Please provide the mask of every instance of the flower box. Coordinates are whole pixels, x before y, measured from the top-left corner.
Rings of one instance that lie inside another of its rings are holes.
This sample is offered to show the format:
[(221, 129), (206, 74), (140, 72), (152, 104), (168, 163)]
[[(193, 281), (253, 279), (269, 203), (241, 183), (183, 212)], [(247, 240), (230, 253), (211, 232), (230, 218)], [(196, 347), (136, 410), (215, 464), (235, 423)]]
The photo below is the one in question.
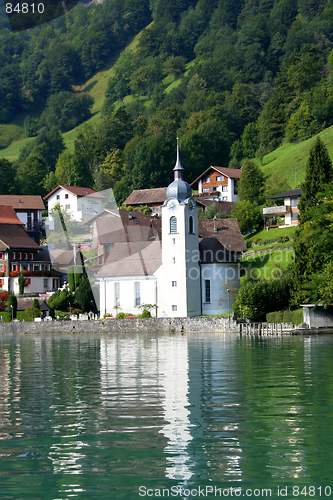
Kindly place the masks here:
[(16, 271), (10, 271), (10, 277), (17, 277), (18, 276), (18, 272)]

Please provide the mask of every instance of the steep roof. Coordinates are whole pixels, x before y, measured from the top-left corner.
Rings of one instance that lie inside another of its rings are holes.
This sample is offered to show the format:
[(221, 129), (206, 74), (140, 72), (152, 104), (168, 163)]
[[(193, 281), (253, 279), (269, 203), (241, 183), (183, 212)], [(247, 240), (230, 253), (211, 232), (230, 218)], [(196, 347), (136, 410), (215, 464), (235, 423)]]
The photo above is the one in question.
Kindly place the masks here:
[(39, 195), (0, 195), (0, 205), (10, 206), (15, 209), (34, 210), (41, 210), (45, 209), (45, 206), (41, 196)]
[(210, 166), (191, 183), (191, 187), (192, 186), (196, 183), (203, 177), (212, 169), (227, 177), (237, 179), (239, 179), (241, 174), (241, 169), (237, 169), (225, 167), (211, 166)]
[(153, 226), (151, 217), (139, 212), (132, 212), (121, 210), (119, 212), (120, 217), (109, 214), (110, 215), (105, 215), (96, 221), (96, 227), (99, 243), (103, 245), (107, 244), (124, 242), (129, 241), (148, 241), (154, 240), (157, 235), (157, 230)]
[(104, 199), (105, 197), (92, 189), (87, 187), (81, 187), (65, 185), (59, 185), (55, 188), (43, 198), (46, 200), (53, 194), (60, 189), (63, 189), (72, 194), (78, 197), (82, 197), (86, 196)]
[(150, 276), (162, 265), (161, 246), (159, 241), (149, 242), (145, 241), (140, 242), (124, 243), (116, 243), (113, 248), (105, 264), (100, 270), (97, 275), (99, 277), (106, 276), (110, 277), (131, 276)]
[(202, 239), (199, 243), (200, 259), (200, 263), (216, 263), (237, 262), (239, 252), (235, 251), (230, 251), (225, 248), (220, 241), (213, 237)]
[[(212, 219), (199, 219), (198, 223), (199, 229), (199, 237), (204, 238), (215, 238), (228, 250), (238, 252), (244, 251), (247, 249), (246, 244), (241, 233), (237, 219), (230, 218), (228, 219), (216, 219), (215, 221)], [(216, 224), (216, 232), (214, 229), (214, 224)]]
[(163, 204), (167, 197), (167, 187), (163, 187), (159, 188), (147, 189), (133, 190), (132, 192), (123, 203), (125, 205), (148, 205), (154, 203), (159, 203)]
[(267, 199), (275, 199), (287, 197), (299, 196), (303, 193), (302, 192), (301, 188), (298, 188), (290, 190), (280, 193), (267, 197)]
[(10, 206), (0, 205), (0, 224), (9, 224), (24, 225), (24, 223), (19, 220), (12, 206)]
[(41, 248), (33, 239), (29, 237), (22, 226), (17, 224), (6, 224), (0, 223), (0, 249), (23, 249), (25, 248), (35, 250), (40, 250)]

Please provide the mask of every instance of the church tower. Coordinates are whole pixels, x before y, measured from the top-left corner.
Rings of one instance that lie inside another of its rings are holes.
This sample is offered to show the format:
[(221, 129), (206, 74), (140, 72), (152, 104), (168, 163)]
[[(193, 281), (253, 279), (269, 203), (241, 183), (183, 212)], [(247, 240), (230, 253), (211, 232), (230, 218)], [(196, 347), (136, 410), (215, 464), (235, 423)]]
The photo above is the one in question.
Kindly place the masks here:
[(188, 183), (183, 180), (184, 169), (180, 163), (179, 146), (177, 137), (177, 159), (174, 169), (174, 179), (167, 189), (167, 198), (162, 207), (162, 265), (158, 272), (158, 313), (160, 317), (184, 317), (201, 315), (201, 307), (199, 252), (198, 229), (198, 217), (196, 204), (192, 197), (192, 190)]

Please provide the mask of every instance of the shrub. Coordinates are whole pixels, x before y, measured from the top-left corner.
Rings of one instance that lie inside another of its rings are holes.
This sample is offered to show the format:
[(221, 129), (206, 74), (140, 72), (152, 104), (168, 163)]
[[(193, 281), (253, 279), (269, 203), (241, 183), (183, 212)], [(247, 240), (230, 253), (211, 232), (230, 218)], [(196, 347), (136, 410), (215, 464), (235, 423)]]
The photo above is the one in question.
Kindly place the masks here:
[[(14, 319), (16, 319), (17, 315), (17, 299), (15, 295), (11, 294), (10, 296), (9, 294), (7, 305), (7, 310)], [(12, 306), (14, 307), (11, 307)]]
[(151, 314), (149, 310), (145, 309), (144, 309), (141, 314), (136, 317), (141, 318), (151, 318)]
[(34, 319), (35, 318), (43, 316), (41, 310), (33, 307), (27, 307), (25, 310), (25, 320), (28, 321), (33, 321)]
[(116, 319), (125, 319), (128, 314), (123, 312), (119, 312), (116, 316)]
[(33, 306), (31, 306), (35, 309), (39, 309), (40, 311), (40, 307), (39, 302), (37, 298), (34, 298), (33, 302)]

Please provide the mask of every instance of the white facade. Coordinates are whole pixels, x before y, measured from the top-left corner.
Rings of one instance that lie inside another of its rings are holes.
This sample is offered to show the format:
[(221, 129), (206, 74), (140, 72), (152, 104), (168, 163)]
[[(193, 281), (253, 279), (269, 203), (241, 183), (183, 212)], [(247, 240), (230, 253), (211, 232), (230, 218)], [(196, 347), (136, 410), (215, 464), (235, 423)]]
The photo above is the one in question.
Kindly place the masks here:
[(179, 202), (175, 197), (166, 201), (162, 208), (162, 265), (155, 274), (158, 278), (158, 296), (159, 316), (176, 317), (187, 317), (201, 314), (200, 293), (200, 279), (198, 233), (198, 220), (196, 204), (190, 199)]
[[(26, 278), (28, 285), (24, 289), (24, 293), (45, 293), (54, 290), (58, 289), (60, 285), (60, 278), (56, 277), (42, 277), (32, 276)], [(11, 292), (15, 294), (15, 295), (19, 295), (19, 289), (18, 278), (17, 277), (13, 278), (6, 278), (11, 280), (10, 288)]]
[(94, 196), (89, 196), (89, 195), (80, 197), (60, 187), (60, 188), (48, 197), (48, 205), (49, 219), (52, 220), (52, 216), (51, 213), (55, 206), (58, 204), (76, 220), (80, 222), (84, 222), (98, 213), (102, 210), (102, 198), (98, 198)]
[(142, 308), (139, 307), (143, 304), (157, 304), (157, 280), (155, 276), (128, 276), (124, 277), (120, 276), (118, 277), (106, 277), (100, 279), (100, 315), (103, 316), (107, 313), (114, 316), (120, 312), (136, 315), (141, 314)]
[(201, 280), (202, 302), (202, 315), (212, 315), (227, 314), (232, 312), (232, 306), (235, 300), (235, 289), (239, 289), (240, 281), (240, 263), (211, 263), (207, 264), (201, 264)]

